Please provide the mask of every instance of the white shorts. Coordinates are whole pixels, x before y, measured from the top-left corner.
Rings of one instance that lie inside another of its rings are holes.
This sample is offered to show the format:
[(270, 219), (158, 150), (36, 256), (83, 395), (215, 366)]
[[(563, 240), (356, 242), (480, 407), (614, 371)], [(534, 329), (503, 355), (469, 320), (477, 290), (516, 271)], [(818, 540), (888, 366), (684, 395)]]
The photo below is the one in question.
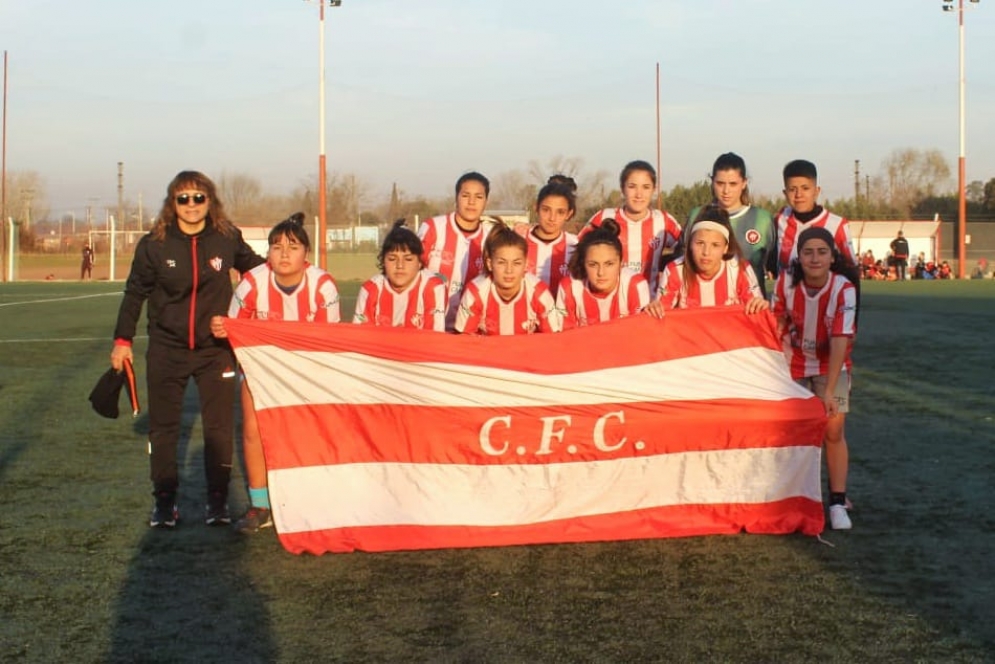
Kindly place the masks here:
[[(851, 387), (851, 379), (849, 373), (844, 369), (840, 374), (833, 397), (838, 405), (838, 413), (848, 413)], [(818, 375), (795, 380), (797, 383), (808, 389), (821, 399), (825, 398), (827, 383), (827, 375)]]

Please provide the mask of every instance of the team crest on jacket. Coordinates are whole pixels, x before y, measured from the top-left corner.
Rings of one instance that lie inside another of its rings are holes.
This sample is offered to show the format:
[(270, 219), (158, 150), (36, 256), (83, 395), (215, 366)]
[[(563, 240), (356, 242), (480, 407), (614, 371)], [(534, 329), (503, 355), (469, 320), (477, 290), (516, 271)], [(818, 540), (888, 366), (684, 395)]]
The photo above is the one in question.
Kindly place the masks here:
[(221, 271), (223, 267), (223, 259), (217, 256), (210, 259), (209, 262), (210, 266), (217, 272)]
[(752, 245), (756, 245), (760, 242), (761, 236), (759, 232), (755, 229), (750, 229), (745, 233), (745, 238), (748, 243)]

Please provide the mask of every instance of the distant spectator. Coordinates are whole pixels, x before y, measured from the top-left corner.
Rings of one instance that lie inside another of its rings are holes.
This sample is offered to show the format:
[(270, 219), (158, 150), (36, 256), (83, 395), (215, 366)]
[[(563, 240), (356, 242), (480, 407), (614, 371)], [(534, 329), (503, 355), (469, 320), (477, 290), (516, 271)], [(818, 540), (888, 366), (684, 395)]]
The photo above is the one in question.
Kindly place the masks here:
[(976, 266), (973, 270), (971, 274), (971, 279), (982, 279), (986, 278), (988, 271), (988, 261), (984, 258), (980, 258)]
[(903, 282), (906, 278), (906, 269), (908, 264), (909, 252), (909, 246), (908, 242), (904, 237), (903, 231), (899, 230), (895, 239), (889, 244), (893, 255), (893, 263), (897, 271), (897, 279)]
[(940, 265), (936, 276), (939, 279), (952, 279), (952, 271), (951, 267), (947, 261), (943, 261)]
[(80, 280), (92, 280), (92, 270), (94, 263), (94, 253), (89, 244), (84, 244), (82, 251), (81, 274)]
[(861, 257), (861, 278), (866, 279), (871, 278), (871, 273), (873, 272), (875, 261), (872, 250), (868, 249)]
[(926, 264), (924, 252), (920, 252), (913, 261), (912, 268), (912, 279), (923, 279), (923, 272)]

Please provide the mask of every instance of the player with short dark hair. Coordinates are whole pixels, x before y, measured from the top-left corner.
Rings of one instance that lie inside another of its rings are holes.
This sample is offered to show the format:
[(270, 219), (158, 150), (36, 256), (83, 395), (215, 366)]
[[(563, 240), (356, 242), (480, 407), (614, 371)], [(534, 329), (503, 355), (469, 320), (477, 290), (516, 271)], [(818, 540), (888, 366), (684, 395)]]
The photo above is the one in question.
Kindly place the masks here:
[[(307, 262), (311, 242), (304, 226), (304, 213), (297, 213), (273, 227), (268, 236), (267, 262), (247, 272), (236, 288), (229, 305), (227, 318), (328, 323), (340, 322), (340, 298), (334, 279), (324, 270)], [(273, 525), (271, 514), (266, 463), (252, 395), (248, 381), (242, 380), (241, 399), (243, 415), (243, 450), (251, 509), (233, 526), (238, 531), (246, 535)], [(226, 338), (225, 317), (216, 316), (211, 319), (211, 332), (218, 338)]]
[(405, 219), (398, 219), (384, 239), (377, 260), (380, 273), (365, 282), (358, 293), (353, 323), (368, 324), (390, 327), (401, 327), (441, 331), (445, 331), (445, 307), (447, 301), (445, 283), (438, 275), (424, 268), (422, 257), (424, 251), (422, 243), (416, 234), (405, 226)]

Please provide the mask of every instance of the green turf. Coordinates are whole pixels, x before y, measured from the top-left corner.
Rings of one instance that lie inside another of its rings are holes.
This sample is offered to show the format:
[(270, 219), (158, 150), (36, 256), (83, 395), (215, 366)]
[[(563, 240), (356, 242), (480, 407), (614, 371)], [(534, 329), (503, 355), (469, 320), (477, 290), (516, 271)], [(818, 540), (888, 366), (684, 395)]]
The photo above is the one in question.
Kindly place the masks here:
[[(14, 281), (40, 281), (48, 278), (61, 281), (77, 281), (80, 275), (80, 257), (75, 254), (23, 254), (17, 257), (17, 268)], [(339, 281), (364, 280), (377, 273), (375, 253), (329, 252), (327, 256), (328, 271)], [(120, 281), (127, 277), (133, 257), (132, 255), (122, 253), (115, 257), (115, 279)], [(93, 269), (92, 278), (97, 281), (107, 281), (109, 274), (109, 256), (99, 255)]]
[[(149, 531), (145, 521), (150, 505), (144, 419), (104, 420), (91, 412), (85, 396), (107, 363), (120, 284), (11, 284), (0, 289), (0, 661), (233, 662), (279, 661), (612, 662), (976, 662), (995, 661), (995, 513), (991, 501), (995, 484), (994, 364), (995, 282), (866, 283), (855, 358), (854, 411), (848, 420), (854, 531), (824, 535), (833, 547), (803, 536), (732, 536), (592, 544), (299, 557), (283, 552), (271, 531), (247, 538), (199, 524), (203, 490), (200, 433), (191, 392), (181, 455), (184, 490), (180, 507), (187, 520), (174, 532)], [(232, 508), (237, 514), (247, 503), (241, 476), (233, 479)], [(342, 283), (349, 315), (357, 283)]]

